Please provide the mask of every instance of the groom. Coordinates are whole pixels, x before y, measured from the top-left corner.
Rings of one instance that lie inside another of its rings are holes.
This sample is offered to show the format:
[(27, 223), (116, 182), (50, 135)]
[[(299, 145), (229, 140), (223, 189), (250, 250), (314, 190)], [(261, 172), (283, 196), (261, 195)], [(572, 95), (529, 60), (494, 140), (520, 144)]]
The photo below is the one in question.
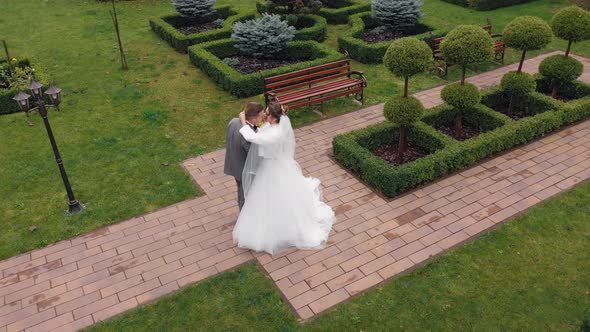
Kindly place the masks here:
[[(250, 143), (246, 141), (240, 133), (240, 129), (242, 128), (242, 124), (239, 118), (234, 118), (228, 123), (226, 138), (226, 152), (224, 166), (224, 174), (233, 176), (236, 181), (238, 192), (238, 202), (240, 211), (244, 204), (244, 193), (242, 185), (242, 173), (248, 153), (250, 147)], [(244, 110), (247, 125), (251, 127), (255, 132), (258, 129), (256, 125), (263, 120), (264, 112), (264, 108), (260, 103), (249, 102), (246, 106)]]

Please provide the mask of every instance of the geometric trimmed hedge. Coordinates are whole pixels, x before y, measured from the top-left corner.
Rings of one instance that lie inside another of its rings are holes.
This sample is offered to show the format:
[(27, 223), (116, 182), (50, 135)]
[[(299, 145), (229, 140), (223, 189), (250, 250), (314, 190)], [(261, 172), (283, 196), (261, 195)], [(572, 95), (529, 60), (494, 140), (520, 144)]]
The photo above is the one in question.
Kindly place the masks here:
[[(0, 89), (0, 115), (5, 114), (9, 114), (13, 113), (20, 112), (20, 109), (17, 104), (12, 98), (18, 93), (18, 90), (13, 88), (14, 89)], [(38, 65), (31, 66), (31, 61), (25, 58), (17, 61), (16, 66), (21, 67), (32, 67), (35, 69), (34, 75), (36, 80), (46, 86), (48, 85), (48, 77)], [(0, 64), (4, 63), (6, 62), (0, 59)], [(28, 91), (23, 91), (29, 94), (31, 93)]]
[[(221, 87), (235, 96), (239, 98), (243, 98), (257, 95), (263, 93), (263, 86), (262, 79), (259, 73), (242, 74), (222, 61), (225, 58), (238, 55), (239, 51), (234, 47), (235, 43), (233, 39), (224, 39), (191, 46), (188, 51), (191, 62), (203, 71)], [(262, 71), (262, 73), (265, 77), (278, 75), (306, 68), (340, 60), (344, 58), (344, 56), (327, 46), (313, 41), (294, 41), (289, 43), (286, 49), (279, 56), (283, 58), (295, 60), (300, 59), (306, 59), (306, 61), (296, 63)]]
[(498, 8), (511, 6), (530, 2), (535, 0), (443, 0), (443, 1), (465, 7), (473, 8), (473, 9), (481, 11), (492, 10)]
[(327, 22), (325, 18), (317, 15), (298, 15), (298, 24), (304, 24), (310, 26), (300, 30), (296, 30), (294, 40), (314, 40), (322, 43), (325, 39), (327, 34)]
[(254, 12), (243, 13), (239, 13), (233, 9), (228, 5), (215, 7), (216, 12), (213, 16), (208, 18), (207, 21), (219, 19), (224, 19), (223, 27), (218, 29), (187, 35), (177, 30), (174, 26), (186, 22), (193, 22), (199, 20), (194, 18), (184, 17), (179, 14), (172, 14), (150, 19), (150, 25), (153, 31), (179, 52), (186, 53), (189, 46), (214, 40), (229, 38), (232, 32), (232, 27), (234, 23), (252, 19), (256, 16)]
[[(338, 45), (340, 52), (348, 51), (350, 57), (362, 63), (369, 64), (382, 63), (384, 55), (391, 44), (394, 40), (371, 44), (367, 43), (362, 39), (365, 30), (374, 28), (380, 25), (371, 12), (366, 12), (351, 16), (349, 23), (351, 28), (338, 37)], [(415, 29), (416, 34), (411, 36), (424, 41), (430, 46), (432, 43), (432, 37), (437, 38), (446, 35), (447, 30), (443, 29), (436, 29), (427, 18), (420, 20)]]
[[(346, 24), (348, 21), (350, 16), (354, 14), (371, 10), (371, 5), (369, 1), (365, 0), (343, 0), (342, 2), (346, 5), (339, 8), (322, 8), (315, 14), (326, 18), (329, 24)], [(256, 6), (258, 13), (264, 13), (269, 12), (264, 0), (256, 0)], [(275, 7), (274, 13), (282, 14), (286, 14), (285, 10), (277, 9)]]
[[(408, 138), (412, 143), (425, 150), (433, 153), (417, 160), (400, 166), (393, 166), (370, 151), (382, 145), (394, 143), (399, 134), (399, 126), (386, 122), (337, 136), (333, 140), (333, 152), (336, 160), (371, 186), (390, 198), (423, 184), (468, 167), (495, 154), (536, 139), (564, 126), (590, 118), (590, 96), (566, 103), (555, 101), (552, 109), (539, 112), (535, 115), (515, 121), (481, 104), (476, 106), (469, 112), (465, 112), (464, 117), (475, 117), (465, 121), (479, 123), (482, 128), (490, 130), (470, 139), (460, 142), (439, 132), (424, 121), (434, 124), (438, 121), (445, 121), (445, 117), (453, 113), (449, 105), (441, 105), (430, 110), (424, 118), (408, 131)], [(497, 89), (484, 93), (484, 100), (491, 100), (499, 94)], [(541, 96), (537, 94), (528, 98), (536, 99)], [(543, 105), (544, 101), (537, 101), (539, 105)]]

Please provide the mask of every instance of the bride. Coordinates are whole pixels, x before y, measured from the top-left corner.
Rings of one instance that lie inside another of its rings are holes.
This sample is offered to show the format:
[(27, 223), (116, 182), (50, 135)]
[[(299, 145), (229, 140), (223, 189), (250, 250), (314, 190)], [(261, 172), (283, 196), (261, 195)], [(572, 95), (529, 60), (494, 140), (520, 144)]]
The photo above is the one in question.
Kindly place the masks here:
[(245, 203), (233, 231), (234, 242), (240, 247), (269, 253), (273, 255), (291, 247), (302, 249), (319, 249), (324, 247), (336, 216), (329, 206), (322, 202), (319, 179), (304, 177), (298, 163), (294, 160), (295, 146), (295, 139), (290, 120), (285, 114), (280, 104), (271, 102), (267, 110), (267, 122), (256, 132), (247, 124), (243, 112), (239, 115), (243, 125), (240, 132), (246, 140), (252, 143), (245, 165), (242, 178), (245, 196)]

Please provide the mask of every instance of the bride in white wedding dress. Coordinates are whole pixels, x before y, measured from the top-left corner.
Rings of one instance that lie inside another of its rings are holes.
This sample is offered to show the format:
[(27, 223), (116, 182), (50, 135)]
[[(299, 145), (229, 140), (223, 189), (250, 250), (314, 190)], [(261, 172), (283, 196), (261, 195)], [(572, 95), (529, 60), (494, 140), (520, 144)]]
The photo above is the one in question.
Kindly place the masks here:
[(335, 219), (335, 215), (332, 209), (322, 201), (319, 179), (304, 177), (298, 163), (294, 160), (295, 146), (295, 139), (290, 119), (286, 116), (278, 103), (271, 103), (268, 108), (267, 121), (257, 132), (247, 125), (244, 116), (240, 114), (243, 126), (240, 131), (246, 140), (252, 143), (245, 166), (242, 179), (244, 188), (245, 203), (233, 231), (234, 242), (240, 247), (258, 251), (264, 251), (274, 255), (293, 246), (300, 249), (319, 249), (324, 247)]

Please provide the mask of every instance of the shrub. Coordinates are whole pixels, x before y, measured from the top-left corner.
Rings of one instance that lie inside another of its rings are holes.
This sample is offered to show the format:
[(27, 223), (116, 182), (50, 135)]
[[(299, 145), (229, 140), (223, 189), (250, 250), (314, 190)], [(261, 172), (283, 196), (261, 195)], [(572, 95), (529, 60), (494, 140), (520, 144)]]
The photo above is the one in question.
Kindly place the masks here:
[(176, 9), (182, 16), (189, 17), (209, 17), (213, 15), (215, 11), (214, 7), (216, 0), (173, 0), (173, 5)]
[(521, 98), (534, 91), (536, 87), (536, 82), (533, 76), (527, 73), (521, 72), (512, 71), (505, 74), (502, 79), (500, 85), (502, 89), (510, 98), (508, 113), (509, 115), (513, 115), (512, 114), (517, 98)]
[(372, 8), (374, 17), (384, 25), (393, 30), (399, 31), (403, 31), (408, 29), (414, 27), (422, 16), (421, 12), (422, 2), (419, 0), (372, 0)]
[(303, 14), (316, 13), (320, 10), (322, 6), (322, 2), (319, 0), (269, 0), (265, 2), (265, 6), (268, 12), (272, 13)]
[(522, 55), (517, 72), (521, 72), (527, 51), (541, 49), (551, 42), (552, 36), (551, 28), (549, 26), (543, 19), (532, 16), (522, 16), (516, 18), (505, 27), (503, 34), (503, 40), (507, 46), (522, 51)]
[(199, 19), (183, 17), (178, 14), (167, 15), (150, 19), (150, 26), (154, 32), (178, 51), (186, 53), (189, 46), (200, 43), (221, 39), (230, 38), (232, 26), (236, 22), (248, 20), (254, 18), (254, 12), (249, 12), (241, 13), (233, 10), (228, 6), (218, 6), (213, 17), (206, 20), (217, 19), (224, 19), (222, 28), (194, 34), (186, 35), (182, 32), (177, 30), (176, 26), (192, 23), (196, 20), (198, 23)]
[(573, 58), (560, 55), (554, 55), (543, 60), (539, 66), (539, 70), (540, 74), (548, 78), (553, 82), (552, 97), (556, 98), (559, 85), (561, 85), (573, 81), (580, 76), (583, 72), (584, 67), (582, 63)]
[(239, 49), (243, 54), (253, 56), (259, 58), (269, 58), (274, 56), (284, 50), (289, 42), (293, 40), (295, 28), (291, 26), (278, 15), (263, 14), (261, 18), (245, 22), (239, 22), (234, 25), (233, 30), (232, 37), (236, 42), (235, 47)]
[[(29, 59), (24, 59), (12, 60), (11, 58), (12, 64), (2, 60), (0, 60), (0, 114), (8, 114), (21, 111), (20, 110), (13, 98), (19, 90), (26, 90), (30, 82), (30, 75), (34, 73), (35, 79), (45, 85), (49, 84), (47, 76), (39, 65), (33, 65)], [(10, 67), (12, 67), (12, 73), (7, 72)]]
[[(231, 67), (224, 63), (222, 59), (235, 56), (239, 52), (234, 46), (236, 42), (230, 39), (225, 39), (196, 45), (189, 47), (189, 57), (192, 63), (198, 67), (204, 72), (222, 88), (238, 98), (242, 98), (254, 96), (263, 92), (263, 87), (261, 78), (259, 73), (254, 73), (246, 75), (240, 73)], [(283, 58), (293, 60), (304, 60), (297, 63), (263, 71), (263, 76), (274, 76), (336, 61), (343, 59), (344, 56), (331, 48), (325, 45), (310, 41), (292, 41), (280, 55)]]
[[(381, 63), (388, 49), (391, 45), (393, 41), (386, 41), (378, 43), (370, 44), (364, 41), (363, 38), (365, 31), (373, 29), (380, 26), (379, 22), (374, 18), (371, 12), (367, 12), (354, 15), (351, 17), (350, 22), (351, 27), (338, 37), (338, 42), (339, 50), (343, 52), (347, 51), (353, 59), (363, 63)], [(430, 45), (433, 38), (441, 37), (447, 34), (447, 30), (436, 28), (435, 22), (424, 17), (411, 31), (406, 32), (413, 37), (423, 41)]]
[(470, 64), (484, 62), (493, 56), (493, 41), (491, 37), (485, 30), (478, 26), (470, 25), (460, 25), (449, 33), (441, 44), (440, 48), (445, 60), (449, 63), (458, 64), (463, 68), (462, 73), (461, 84), (464, 84), (466, 67)]
[(404, 90), (404, 96), (407, 97), (408, 93), (408, 78), (425, 71), (429, 68), (432, 62), (432, 52), (429, 46), (424, 42), (412, 37), (406, 37), (394, 41), (388, 49), (383, 60), (385, 66), (395, 75), (405, 79)]
[(571, 6), (561, 10), (556, 14), (554, 16), (551, 21), (551, 27), (555, 35), (560, 38), (568, 41), (568, 44), (565, 55), (568, 58), (572, 43), (579, 42), (590, 39), (590, 13), (576, 6)]
[(455, 119), (455, 135), (458, 140), (462, 135), (462, 124), (463, 112), (467, 111), (480, 102), (481, 96), (478, 89), (475, 85), (467, 83), (467, 84), (456, 83), (445, 86), (441, 92), (441, 98), (448, 104), (454, 108), (456, 112)]
[(465, 7), (469, 7), (478, 10), (490, 10), (498, 8), (504, 7), (530, 2), (535, 0), (442, 0), (446, 2), (451, 3)]
[(400, 126), (399, 131), (397, 162), (401, 164), (405, 152), (407, 148), (407, 128), (412, 125), (421, 118), (424, 112), (424, 107), (418, 99), (412, 96), (409, 97), (405, 96), (396, 96), (389, 99), (384, 106), (384, 115), (386, 119)]
[[(558, 88), (557, 94), (562, 97), (568, 99), (578, 99), (586, 97), (590, 97), (590, 85), (578, 80), (573, 81), (561, 84)], [(538, 73), (535, 77), (537, 84), (537, 91), (547, 94), (551, 93), (553, 87), (552, 82), (550, 79), (539, 74)], [(554, 101), (554, 99), (550, 98), (549, 99)]]

